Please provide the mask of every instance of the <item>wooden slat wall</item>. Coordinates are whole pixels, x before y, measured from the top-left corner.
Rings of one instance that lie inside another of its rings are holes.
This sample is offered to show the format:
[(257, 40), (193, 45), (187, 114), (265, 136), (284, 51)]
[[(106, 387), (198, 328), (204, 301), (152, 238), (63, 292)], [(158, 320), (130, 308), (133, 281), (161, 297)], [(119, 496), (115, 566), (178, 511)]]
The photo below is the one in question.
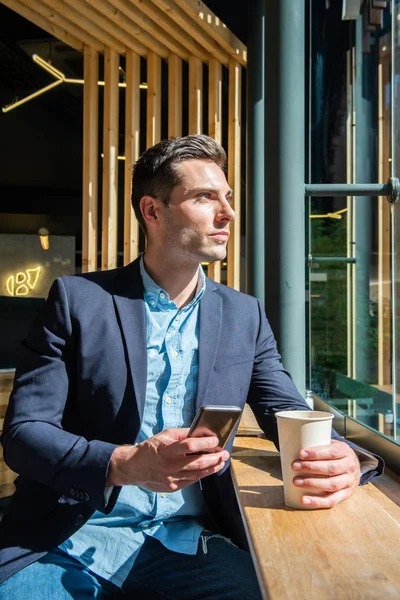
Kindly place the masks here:
[(146, 146), (150, 147), (159, 142), (161, 138), (161, 60), (159, 56), (152, 52), (149, 52), (147, 58), (147, 70), (148, 82), (147, 97), (147, 115), (146, 138)]
[[(172, 53), (175, 53), (188, 62), (190, 53), (196, 55), (204, 61), (208, 59), (207, 53), (200, 47), (196, 40), (187, 33), (187, 31), (179, 28), (174, 20), (161, 10), (150, 0), (132, 0), (136, 5), (140, 7), (140, 11), (149, 18), (148, 20), (151, 25), (147, 30), (154, 36), (162, 39), (164, 44), (169, 48)], [(120, 2), (125, 0), (117, 0)], [(138, 13), (136, 9), (135, 15)]]
[[(216, 59), (211, 58), (209, 62), (209, 90), (208, 107), (209, 129), (209, 135), (221, 144), (222, 142), (222, 66)], [(208, 276), (212, 279), (218, 282), (221, 282), (221, 261), (208, 264)]]
[(183, 58), (188, 59), (188, 52), (185, 46), (180, 43), (177, 37), (177, 28), (165, 30), (163, 19), (156, 15), (158, 10), (150, 1), (144, 2), (141, 0), (111, 0), (115, 7), (119, 8), (124, 14), (124, 20), (129, 30), (134, 30), (149, 50), (154, 52), (164, 59), (168, 59), (168, 53), (172, 52), (177, 54)]
[(126, 60), (126, 95), (125, 118), (125, 152), (124, 175), (124, 266), (137, 257), (139, 253), (139, 225), (134, 214), (131, 203), (131, 192), (132, 166), (139, 157), (140, 147), (140, 56), (132, 51), (127, 51)]
[[(146, 53), (146, 48), (142, 43), (132, 36), (132, 32), (127, 31), (123, 26), (123, 19), (119, 20), (115, 18), (115, 12), (112, 6), (104, 0), (98, 0), (94, 3), (88, 0), (68, 0), (70, 4), (76, 8), (80, 13), (85, 15), (88, 19), (100, 27), (107, 34), (120, 42), (126, 46), (126, 48), (145, 55)], [(91, 7), (95, 4), (95, 9)], [(107, 44), (111, 47), (113, 45)]]
[(116, 268), (117, 264), (117, 221), (118, 199), (118, 147), (119, 137), (118, 133), (119, 91), (118, 85), (119, 79), (119, 55), (108, 47), (105, 52), (104, 61), (105, 84), (104, 89), (104, 109), (103, 160), (103, 184), (102, 207), (102, 269)]
[[(199, 29), (193, 21), (193, 19), (183, 10), (178, 6), (178, 3), (171, 0), (157, 0), (156, 5), (175, 21), (175, 23), (190, 35), (197, 43), (196, 57), (200, 55), (201, 46), (204, 50), (223, 64), (228, 65), (228, 55), (215, 41), (206, 30), (199, 31)], [(200, 59), (204, 60), (204, 56), (199, 58), (202, 58)]]
[(85, 44), (91, 46), (99, 52), (104, 52), (105, 47), (103, 42), (98, 39), (85, 30), (80, 20), (78, 25), (67, 18), (63, 13), (59, 13), (48, 6), (40, 0), (35, 0), (34, 5), (32, 0), (22, 0), (22, 3), (32, 8), (34, 7), (35, 11), (42, 17), (44, 17), (44, 24), (47, 21), (66, 31), (71, 35), (79, 39)]
[(92, 48), (85, 46), (84, 55), (84, 82), (83, 143), (83, 167), (82, 238), (82, 272), (97, 271), (98, 193), (98, 158), (99, 154), (98, 143), (98, 84), (99, 62), (98, 52)]
[(168, 138), (182, 136), (182, 59), (175, 54), (170, 53), (168, 61), (168, 133)]
[[(97, 253), (98, 237), (97, 215), (98, 205), (97, 175), (100, 152), (97, 141), (99, 118), (103, 118), (102, 207), (101, 269), (118, 266), (117, 240), (119, 127), (118, 122), (119, 94), (126, 93), (124, 156), (124, 230), (123, 261), (126, 265), (139, 253), (139, 228), (131, 209), (131, 166), (139, 156), (140, 120), (140, 56), (147, 58), (147, 95), (146, 146), (152, 146), (161, 139), (161, 60), (168, 60), (168, 138), (182, 135), (182, 119), (183, 59), (189, 63), (189, 133), (203, 133), (203, 104), (205, 100), (203, 86), (203, 65), (209, 66), (209, 90), (208, 97), (209, 135), (222, 142), (222, 113), (229, 123), (229, 181), (235, 192), (236, 221), (233, 226), (228, 251), (228, 284), (238, 288), (240, 283), (240, 127), (241, 67), (246, 65), (246, 48), (204, 3), (196, 0), (80, 0), (0, 0), (4, 4), (85, 55), (83, 193), (83, 216), (82, 271), (90, 271), (98, 269)], [(105, 55), (104, 115), (98, 115), (98, 69), (99, 53)], [(222, 107), (222, 68), (229, 68), (229, 108)], [(119, 73), (119, 56), (126, 56), (126, 81), (118, 91)], [(221, 263), (209, 264), (209, 275), (217, 281), (221, 281)]]
[[(120, 37), (116, 37), (107, 31), (109, 23), (106, 23), (106, 30), (104, 27), (104, 22), (101, 16), (96, 12), (91, 12), (87, 11), (84, 2), (76, 3), (76, 0), (65, 2), (61, 0), (40, 0), (45, 4), (54, 12), (56, 11), (61, 12), (70, 22), (75, 23), (79, 22), (82, 29), (93, 37), (101, 42), (106, 46), (121, 54), (125, 53), (125, 45), (120, 41)], [(73, 3), (78, 9), (72, 7)]]
[(222, 66), (216, 59), (210, 59), (209, 64), (209, 105), (208, 109), (209, 117), (209, 135), (221, 144), (222, 142)]
[(228, 285), (238, 290), (240, 289), (240, 242), (241, 220), (240, 208), (241, 196), (241, 66), (232, 58), (230, 58), (229, 65), (229, 96), (228, 119), (228, 180), (233, 190), (233, 205), (236, 215), (235, 220), (231, 226), (231, 232), (228, 244)]
[(203, 64), (201, 60), (195, 56), (191, 56), (189, 60), (189, 134), (195, 134), (202, 133), (203, 89)]
[(246, 66), (247, 56), (247, 48), (220, 20), (207, 6), (202, 0), (175, 0), (175, 2), (191, 20), (191, 22), (202, 28), (208, 39), (212, 38), (227, 54), (231, 56), (243, 66)]

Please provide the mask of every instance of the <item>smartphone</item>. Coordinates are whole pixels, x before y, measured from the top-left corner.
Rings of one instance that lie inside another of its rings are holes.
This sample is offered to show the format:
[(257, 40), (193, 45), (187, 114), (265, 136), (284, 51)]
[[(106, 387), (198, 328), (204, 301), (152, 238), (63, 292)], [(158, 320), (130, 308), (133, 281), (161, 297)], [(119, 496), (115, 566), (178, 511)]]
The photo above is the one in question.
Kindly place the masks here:
[(214, 435), (219, 439), (218, 448), (212, 450), (213, 452), (222, 450), (225, 446), (229, 439), (242, 414), (242, 409), (236, 406), (222, 405), (205, 405), (200, 407), (188, 433), (188, 437), (202, 437)]

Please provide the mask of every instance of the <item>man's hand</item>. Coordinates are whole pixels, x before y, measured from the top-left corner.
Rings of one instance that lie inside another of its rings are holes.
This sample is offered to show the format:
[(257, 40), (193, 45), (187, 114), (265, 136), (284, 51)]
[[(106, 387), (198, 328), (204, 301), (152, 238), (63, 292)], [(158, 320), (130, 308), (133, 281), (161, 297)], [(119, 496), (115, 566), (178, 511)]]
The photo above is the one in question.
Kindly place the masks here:
[[(107, 479), (106, 486), (135, 485), (157, 492), (174, 492), (222, 469), (229, 457), (229, 453), (225, 450), (212, 452), (218, 445), (218, 438), (214, 436), (195, 438), (187, 438), (189, 428), (171, 429), (164, 431), (135, 446), (120, 446), (112, 453)], [(205, 454), (195, 455), (200, 452), (205, 452)]]
[(301, 450), (299, 458), (292, 463), (293, 471), (301, 471), (301, 476), (294, 477), (294, 484), (322, 494), (322, 496), (304, 495), (302, 499), (303, 504), (315, 508), (330, 508), (351, 496), (360, 481), (360, 466), (357, 456), (347, 443), (332, 440), (331, 445), (308, 448)]

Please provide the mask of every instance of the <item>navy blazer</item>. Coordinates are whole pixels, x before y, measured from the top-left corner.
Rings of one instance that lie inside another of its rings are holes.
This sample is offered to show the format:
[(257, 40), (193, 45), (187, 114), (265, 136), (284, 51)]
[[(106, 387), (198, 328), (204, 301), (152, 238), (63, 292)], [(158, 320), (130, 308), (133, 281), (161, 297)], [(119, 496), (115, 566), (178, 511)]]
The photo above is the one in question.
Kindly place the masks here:
[[(24, 341), (2, 435), (5, 461), (19, 475), (11, 505), (0, 524), (0, 582), (34, 561), (72, 535), (97, 510), (110, 513), (121, 489), (114, 487), (109, 503), (105, 504), (104, 493), (110, 456), (117, 445), (134, 443), (139, 431), (145, 401), (147, 366), (145, 309), (139, 263), (138, 259), (124, 268), (56, 279), (43, 309)], [(205, 292), (200, 302), (199, 370), (196, 409), (204, 404), (232, 404), (243, 407), (246, 401), (250, 404), (261, 427), (269, 438), (277, 443), (275, 411), (289, 409), (309, 409), (280, 360), (273, 335), (259, 300), (207, 279)], [(211, 525), (242, 547), (246, 547), (246, 540), (227, 462), (223, 471), (200, 481)], [(232, 441), (226, 448), (231, 451)]]

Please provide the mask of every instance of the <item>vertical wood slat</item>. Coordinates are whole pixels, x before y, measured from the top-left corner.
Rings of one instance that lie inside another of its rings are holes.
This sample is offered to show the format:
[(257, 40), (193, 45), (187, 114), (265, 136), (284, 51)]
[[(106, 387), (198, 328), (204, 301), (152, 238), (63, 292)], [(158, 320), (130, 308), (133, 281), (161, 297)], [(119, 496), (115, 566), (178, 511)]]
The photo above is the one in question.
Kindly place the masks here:
[[(391, 251), (390, 240), (391, 236), (390, 219), (390, 206), (385, 198), (379, 196), (378, 201), (378, 385), (391, 384), (391, 286), (390, 282), (391, 276), (391, 266), (390, 255)], [(390, 119), (390, 107), (384, 101), (385, 91), (390, 83), (391, 75), (390, 54), (382, 57), (378, 69), (378, 110), (379, 132), (378, 138), (379, 142), (379, 181), (387, 181), (390, 176), (390, 130), (391, 126)]]
[(240, 244), (241, 216), (240, 212), (241, 192), (241, 66), (232, 58), (230, 58), (229, 65), (229, 91), (228, 114), (228, 180), (233, 190), (233, 206), (236, 216), (234, 221), (231, 226), (231, 230), (228, 246), (228, 286), (238, 290), (240, 289)]
[(148, 86), (147, 93), (147, 112), (146, 135), (146, 143), (147, 149), (160, 141), (161, 137), (161, 58), (153, 52), (149, 51), (147, 57), (147, 82)]
[(209, 62), (209, 110), (208, 108), (209, 116), (209, 135), (221, 144), (222, 142), (222, 65), (215, 59), (211, 58)]
[(82, 272), (97, 271), (98, 210), (98, 112), (98, 86), (99, 56), (97, 51), (89, 46), (84, 46), (84, 82), (83, 99), (83, 175), (82, 190), (83, 194), (82, 203)]
[(168, 60), (168, 132), (168, 138), (179, 137), (182, 135), (182, 59), (178, 56), (170, 52)]
[(139, 225), (131, 205), (132, 169), (133, 165), (139, 157), (140, 147), (140, 56), (133, 51), (127, 50), (126, 55), (126, 92), (125, 115), (125, 151), (124, 174), (124, 266), (137, 257), (139, 253)]
[[(208, 114), (209, 135), (221, 144), (222, 142), (222, 66), (215, 58), (210, 58), (209, 65), (209, 83)], [(208, 265), (208, 277), (218, 282), (221, 282), (221, 260)]]
[(104, 91), (104, 108), (103, 159), (102, 238), (102, 269), (110, 269), (117, 267), (117, 227), (118, 181), (118, 166), (117, 159), (118, 155), (119, 91), (119, 55), (113, 50), (106, 48), (104, 56), (104, 78), (105, 82)]
[(198, 134), (202, 132), (203, 87), (203, 64), (201, 60), (195, 56), (191, 55), (189, 59), (189, 134)]

